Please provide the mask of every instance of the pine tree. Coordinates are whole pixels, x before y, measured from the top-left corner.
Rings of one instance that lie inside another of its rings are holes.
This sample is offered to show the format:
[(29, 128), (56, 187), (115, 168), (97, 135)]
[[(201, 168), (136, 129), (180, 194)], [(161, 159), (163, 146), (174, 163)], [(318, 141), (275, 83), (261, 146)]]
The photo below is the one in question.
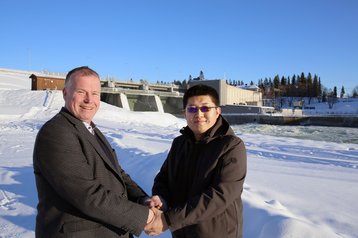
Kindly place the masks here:
[(353, 89), (352, 93), (352, 97), (354, 98), (358, 98), (358, 86), (357, 86)]
[(306, 78), (304, 72), (302, 72), (300, 77), (298, 78), (298, 82), (299, 96), (303, 97), (306, 96), (307, 96), (306, 85)]
[(319, 96), (318, 79), (317, 75), (314, 75), (313, 82), (313, 87), (312, 85), (313, 89), (313, 97), (317, 97)]
[(291, 87), (291, 94), (290, 96), (294, 97), (298, 95), (298, 92), (297, 87), (298, 89), (296, 77), (295, 73), (292, 77), (291, 85), (290, 89)]
[(337, 88), (338, 87), (334, 86), (333, 93), (333, 97), (336, 98), (337, 98)]
[(286, 95), (287, 97), (291, 97), (292, 95), (292, 91), (291, 80), (289, 76), (288, 76), (287, 80), (287, 84), (285, 88), (286, 88)]
[(274, 88), (278, 89), (280, 84), (280, 80), (279, 75), (276, 75), (274, 78), (273, 85), (274, 83), (273, 87), (274, 85)]
[(296, 85), (297, 81), (296, 83), (296, 76), (295, 73), (292, 77), (292, 85)]
[(325, 87), (322, 91), (322, 102), (327, 102), (327, 97), (328, 93), (326, 88)]
[(306, 80), (306, 96), (311, 97), (309, 98), (313, 97), (313, 82), (312, 78), (311, 73), (308, 73)]
[(340, 98), (343, 98), (345, 94), (345, 91), (344, 86), (342, 86), (340, 94)]
[(318, 84), (319, 95), (317, 96), (321, 96), (322, 94), (322, 86), (320, 77), (318, 78), (319, 80), (319, 86)]

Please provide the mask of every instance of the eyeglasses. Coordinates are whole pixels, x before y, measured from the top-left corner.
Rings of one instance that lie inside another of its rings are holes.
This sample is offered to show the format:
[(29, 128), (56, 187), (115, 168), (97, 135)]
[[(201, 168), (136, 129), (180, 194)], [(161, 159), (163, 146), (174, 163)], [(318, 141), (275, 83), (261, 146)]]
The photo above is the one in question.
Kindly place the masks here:
[(186, 111), (189, 113), (197, 113), (199, 109), (202, 113), (204, 113), (209, 112), (211, 108), (218, 108), (215, 106), (210, 107), (208, 106), (204, 106), (198, 107), (194, 106), (190, 106), (186, 108)]

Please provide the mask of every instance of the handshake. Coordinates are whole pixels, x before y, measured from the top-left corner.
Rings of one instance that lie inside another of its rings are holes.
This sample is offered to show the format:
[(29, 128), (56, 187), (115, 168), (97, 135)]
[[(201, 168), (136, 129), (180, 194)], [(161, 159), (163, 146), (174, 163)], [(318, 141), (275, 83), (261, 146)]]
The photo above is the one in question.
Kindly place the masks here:
[(155, 236), (160, 234), (169, 228), (166, 221), (164, 215), (163, 211), (167, 211), (167, 206), (165, 201), (160, 197), (156, 195), (154, 196), (145, 198), (143, 202), (142, 203), (150, 208), (146, 226), (145, 225), (144, 230), (148, 235), (152, 236)]

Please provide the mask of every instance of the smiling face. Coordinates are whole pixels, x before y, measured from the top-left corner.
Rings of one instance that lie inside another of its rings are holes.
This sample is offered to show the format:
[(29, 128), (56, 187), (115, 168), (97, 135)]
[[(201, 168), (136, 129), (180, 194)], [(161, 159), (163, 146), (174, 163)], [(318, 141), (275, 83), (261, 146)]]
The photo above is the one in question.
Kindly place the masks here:
[(196, 140), (201, 140), (206, 132), (215, 124), (221, 112), (220, 107), (217, 107), (209, 95), (203, 95), (199, 96), (194, 96), (189, 98), (187, 103), (186, 108), (191, 107), (195, 107), (199, 108), (203, 106), (206, 106), (210, 108), (208, 112), (202, 112), (201, 110), (197, 110), (197, 112), (193, 113), (189, 112), (185, 109), (185, 116), (188, 126), (193, 132)]
[(74, 116), (80, 120), (85, 122), (90, 123), (95, 115), (99, 108), (100, 102), (100, 89), (101, 91), (100, 81), (98, 77), (94, 75), (84, 75), (80, 73), (75, 73), (71, 76), (70, 80), (63, 90), (63, 95), (65, 102), (65, 106)]

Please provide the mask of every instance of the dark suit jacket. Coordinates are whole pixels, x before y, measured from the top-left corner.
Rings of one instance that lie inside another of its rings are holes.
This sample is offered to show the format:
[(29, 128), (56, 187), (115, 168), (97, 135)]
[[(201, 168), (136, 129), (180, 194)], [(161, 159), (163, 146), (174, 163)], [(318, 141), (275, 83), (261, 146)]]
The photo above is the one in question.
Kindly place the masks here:
[[(74, 237), (78, 238), (105, 237), (130, 237), (134, 234), (139, 236), (146, 223), (149, 210), (136, 202), (147, 194), (119, 167), (115, 153), (101, 132), (95, 129), (98, 139), (89, 132), (82, 122), (70, 114), (64, 107), (60, 112), (45, 124), (38, 133), (35, 144), (33, 158), (33, 163), (39, 202), (37, 207), (38, 211), (36, 222), (36, 237)], [(113, 156), (114, 163), (110, 161), (109, 154)], [(99, 145), (99, 139), (103, 142), (104, 146)], [(107, 147), (108, 151), (103, 150)]]

